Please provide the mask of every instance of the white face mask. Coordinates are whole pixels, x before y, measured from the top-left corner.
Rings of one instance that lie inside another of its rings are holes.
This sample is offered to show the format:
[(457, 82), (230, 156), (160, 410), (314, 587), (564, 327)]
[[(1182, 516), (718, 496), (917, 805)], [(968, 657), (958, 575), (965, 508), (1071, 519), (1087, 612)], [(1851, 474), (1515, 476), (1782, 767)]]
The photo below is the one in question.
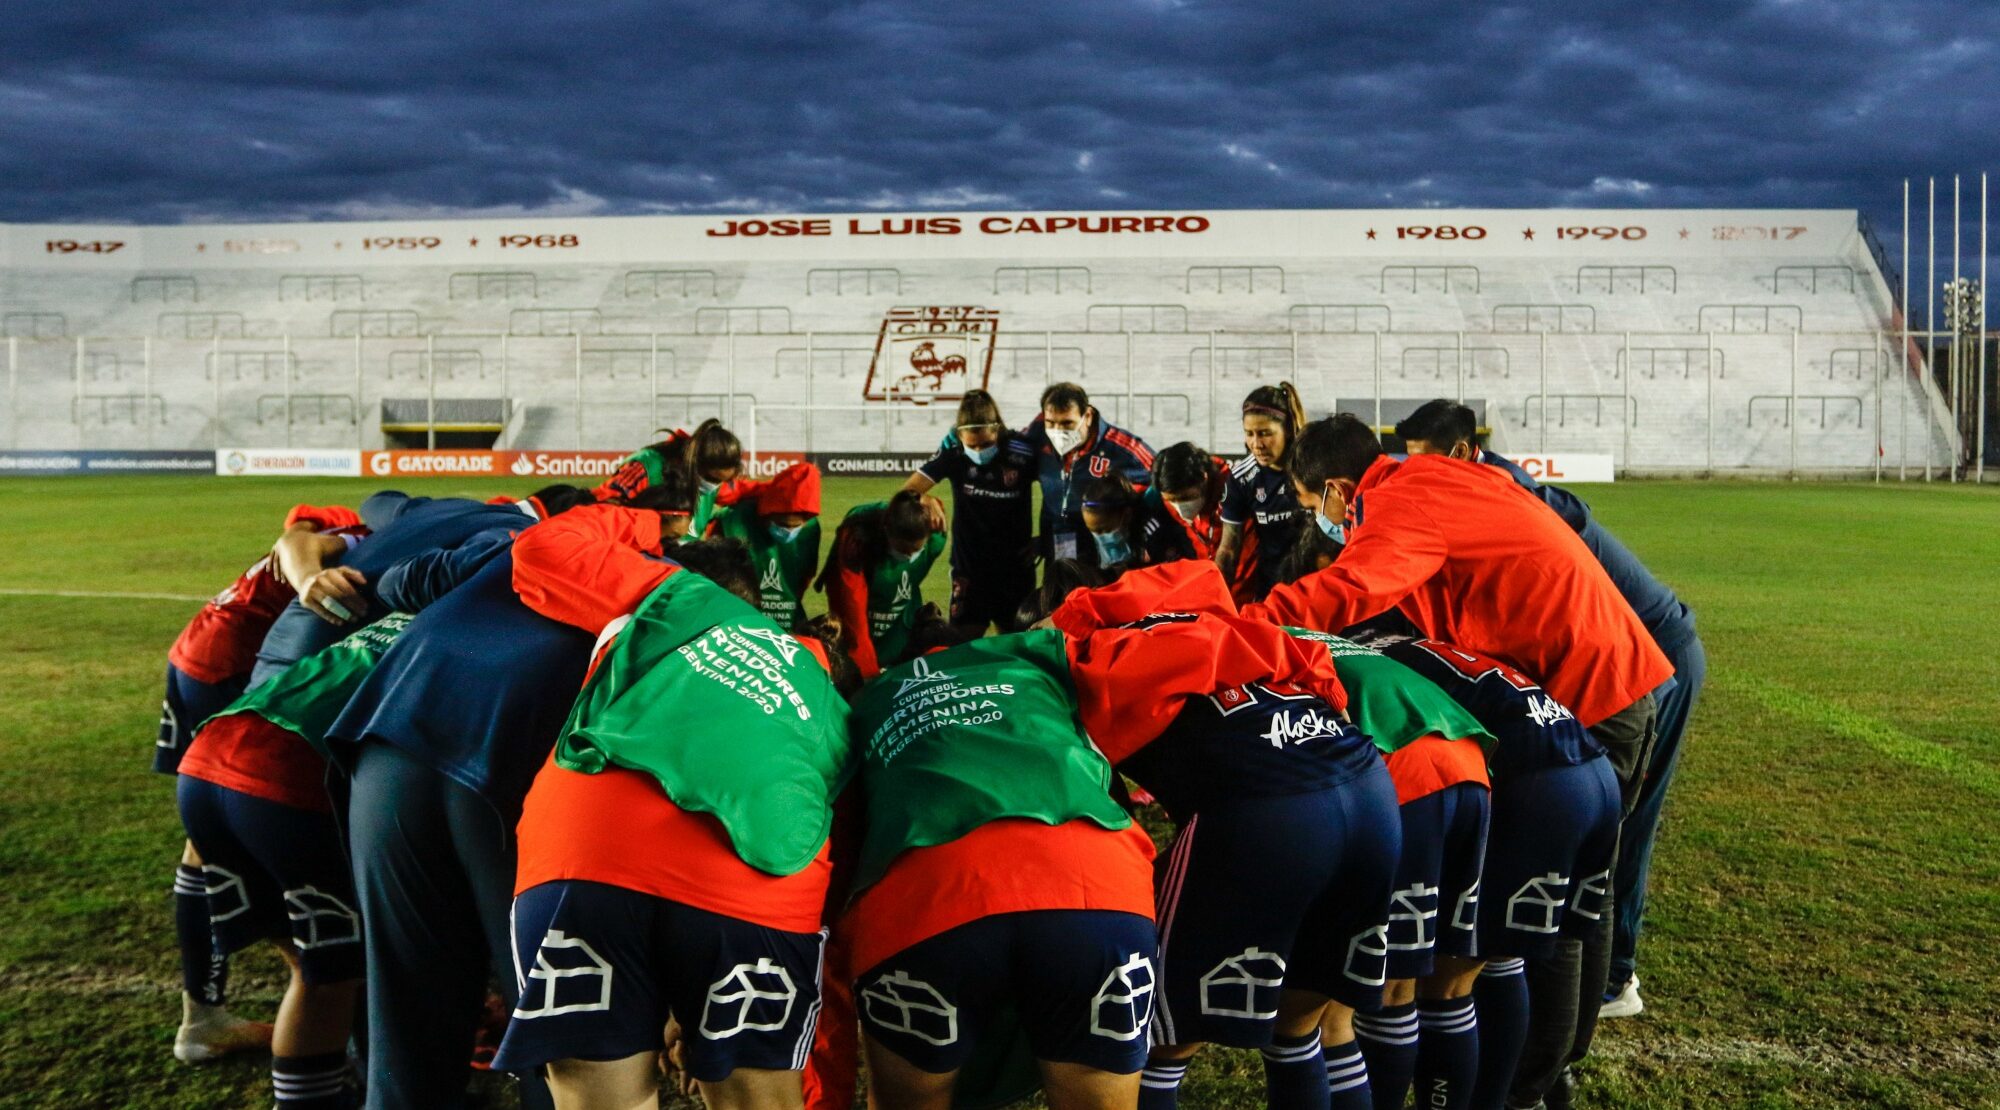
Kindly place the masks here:
[(1201, 515), (1206, 506), (1204, 499), (1198, 498), (1188, 500), (1168, 501), (1174, 512), (1183, 522), (1192, 523)]
[(1084, 437), (1083, 429), (1065, 429), (1047, 428), (1047, 435), (1052, 445), (1059, 455), (1066, 455), (1082, 444)]

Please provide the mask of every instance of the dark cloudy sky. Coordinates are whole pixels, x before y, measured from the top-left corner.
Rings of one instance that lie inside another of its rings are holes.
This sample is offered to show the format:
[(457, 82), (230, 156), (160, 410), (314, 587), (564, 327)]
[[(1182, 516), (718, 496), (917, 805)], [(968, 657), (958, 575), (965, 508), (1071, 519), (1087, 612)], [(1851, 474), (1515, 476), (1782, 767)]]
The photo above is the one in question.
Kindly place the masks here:
[(13, 4), (0, 40), (0, 221), (188, 221), (513, 213), (584, 214), (881, 208), (1100, 208), (1633, 205), (1857, 207), (1898, 222), (1903, 176), (2000, 167), (2000, 4), (1992, 0), (1623, 0), (1218, 3), (1205, 0), (1007, 0), (806, 4), (764, 0), (487, 0), (137, 3), (112, 0)]

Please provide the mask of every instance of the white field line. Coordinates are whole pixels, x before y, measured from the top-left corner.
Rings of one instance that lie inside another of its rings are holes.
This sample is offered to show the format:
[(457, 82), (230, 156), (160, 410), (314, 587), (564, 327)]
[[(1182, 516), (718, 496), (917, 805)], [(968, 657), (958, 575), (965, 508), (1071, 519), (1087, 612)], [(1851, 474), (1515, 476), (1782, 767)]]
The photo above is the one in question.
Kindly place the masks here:
[(61, 598), (174, 601), (179, 602), (205, 602), (209, 600), (208, 596), (145, 592), (25, 589), (0, 587), (0, 596), (43, 598)]

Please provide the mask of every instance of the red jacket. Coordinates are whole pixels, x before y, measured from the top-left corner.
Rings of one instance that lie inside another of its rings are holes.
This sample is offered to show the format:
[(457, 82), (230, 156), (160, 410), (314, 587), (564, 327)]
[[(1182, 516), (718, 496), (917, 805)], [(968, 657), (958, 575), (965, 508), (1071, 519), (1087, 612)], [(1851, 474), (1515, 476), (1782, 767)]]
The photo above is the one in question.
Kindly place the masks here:
[(1500, 469), (1433, 454), (1400, 461), (1380, 457), (1364, 474), (1349, 509), (1349, 542), (1333, 566), (1290, 585), (1277, 586), (1262, 603), (1246, 607), (1244, 612), (1289, 625), (1336, 631), (1396, 607), (1429, 637), (1496, 657), (1540, 678), (1547, 691), (1589, 727), (1626, 708), (1672, 676), (1672, 666), (1577, 534), (1559, 516)]

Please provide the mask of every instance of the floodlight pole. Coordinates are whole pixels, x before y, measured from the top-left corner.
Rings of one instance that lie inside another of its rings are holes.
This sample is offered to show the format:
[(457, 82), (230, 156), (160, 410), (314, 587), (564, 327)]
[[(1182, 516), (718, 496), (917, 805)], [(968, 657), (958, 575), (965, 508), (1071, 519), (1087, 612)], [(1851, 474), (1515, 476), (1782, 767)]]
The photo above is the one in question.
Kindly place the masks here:
[[(1960, 437), (1960, 450), (1953, 455), (1951, 481), (1957, 482), (1962, 462), (1961, 458), (1965, 428), (1961, 406), (1962, 395), (1961, 374), (1961, 336), (1963, 320), (1953, 323), (1950, 351), (1951, 379), (1951, 404), (1954, 426)], [(1953, 176), (1953, 219), (1952, 270), (1954, 297), (1959, 296), (1961, 236), (1960, 174)]]
[[(1925, 336), (1926, 340), (1921, 367), (1924, 376), (1925, 410), (1929, 413), (1928, 394), (1934, 382), (1933, 362), (1934, 358), (1936, 275), (1936, 252), (1935, 235), (1936, 213), (1936, 182), (1934, 176), (1928, 179), (1927, 252), (1927, 279), (1926, 283), (1927, 305)], [(1926, 415), (1926, 432), (1925, 481), (1932, 481), (1932, 457), (1929, 452), (1931, 417)]]
[[(1911, 306), (1908, 292), (1910, 265), (1910, 181), (1906, 178), (1904, 182), (1901, 286), (1902, 296), (1900, 300), (1902, 329), (1901, 343), (1898, 354), (1899, 379), (1907, 374), (1907, 358), (1910, 346), (1910, 318)], [(1899, 454), (1899, 481), (1907, 481), (1907, 431), (1906, 426), (1907, 384), (1898, 391), (1905, 401), (1898, 411), (1903, 415), (1899, 422), (1902, 444)]]
[(1986, 354), (1987, 338), (1986, 315), (1987, 294), (1988, 212), (1988, 173), (1981, 173), (1980, 233), (1981, 248), (1980, 263), (1979, 297), (1975, 312), (1976, 367), (1978, 376), (1975, 463), (1975, 481), (1983, 481), (1987, 413)]

